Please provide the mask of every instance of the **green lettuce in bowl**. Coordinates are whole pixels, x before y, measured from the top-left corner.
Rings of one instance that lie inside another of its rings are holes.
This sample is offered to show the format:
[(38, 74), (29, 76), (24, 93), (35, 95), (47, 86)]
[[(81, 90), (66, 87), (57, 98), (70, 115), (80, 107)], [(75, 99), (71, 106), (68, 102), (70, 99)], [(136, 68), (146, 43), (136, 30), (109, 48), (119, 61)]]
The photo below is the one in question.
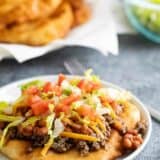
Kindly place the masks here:
[[(160, 9), (158, 9), (158, 6), (160, 7), (160, 0), (148, 0), (148, 5), (150, 2), (150, 5), (139, 6), (135, 4), (132, 8), (133, 12), (137, 18), (140, 22), (141, 23), (146, 27), (152, 31), (157, 33), (160, 34)], [(152, 7), (156, 5), (157, 7)]]
[(154, 42), (160, 43), (160, 0), (124, 0), (125, 4), (124, 2), (125, 11), (129, 21), (134, 28), (145, 37), (153, 41)]

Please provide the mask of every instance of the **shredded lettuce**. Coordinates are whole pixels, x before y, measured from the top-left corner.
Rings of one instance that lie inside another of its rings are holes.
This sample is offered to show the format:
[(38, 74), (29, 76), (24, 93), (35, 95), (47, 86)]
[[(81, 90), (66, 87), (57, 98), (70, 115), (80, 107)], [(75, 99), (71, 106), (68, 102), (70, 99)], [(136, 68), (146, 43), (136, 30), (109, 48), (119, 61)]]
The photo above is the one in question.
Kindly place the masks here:
[(109, 109), (111, 117), (114, 119), (117, 117), (116, 114), (113, 109), (108, 103), (107, 106), (104, 107), (107, 107)]
[(70, 80), (70, 84), (73, 86), (77, 86), (80, 81), (80, 79), (78, 78), (74, 78)]
[(63, 95), (64, 94), (68, 96), (72, 93), (72, 90), (70, 89), (64, 89), (63, 91)]
[(17, 126), (21, 123), (23, 122), (24, 118), (21, 118), (19, 119), (8, 124), (8, 125), (4, 130), (2, 134), (2, 136), (0, 140), (0, 148), (2, 148), (5, 142), (5, 138), (7, 134), (9, 129), (12, 127)]
[(12, 107), (10, 106), (8, 102), (2, 101), (0, 103), (0, 113), (3, 113), (1, 112), (11, 114), (12, 112)]
[(87, 103), (91, 106), (96, 109), (98, 107), (102, 107), (102, 105), (99, 98), (97, 97), (99, 96), (93, 95), (89, 95), (87, 98)]
[(67, 96), (71, 94), (72, 93), (76, 93), (74, 94), (80, 95), (81, 94), (81, 90), (77, 87), (70, 84), (69, 81), (65, 80), (61, 83), (63, 84), (61, 85), (63, 90), (63, 94), (67, 95)]
[(2, 111), (7, 107), (10, 105), (8, 103), (4, 101), (0, 101), (0, 111)]
[(8, 122), (12, 122), (20, 119), (23, 117), (17, 116), (7, 116), (9, 115), (0, 114), (0, 121)]
[(47, 124), (48, 132), (48, 134), (50, 137), (48, 141), (45, 145), (41, 152), (41, 155), (44, 156), (46, 155), (49, 149), (53, 143), (54, 139), (52, 128), (53, 122), (54, 122), (55, 114), (52, 114), (48, 116), (46, 120)]
[(96, 109), (96, 113), (98, 113), (100, 115), (109, 114), (110, 116), (111, 112), (110, 109), (109, 109), (105, 107), (97, 107)]
[(39, 80), (36, 80), (23, 84), (20, 86), (22, 91), (23, 91), (32, 86), (42, 87), (44, 84), (44, 82)]
[(130, 92), (126, 91), (120, 91), (113, 88), (107, 88), (107, 92), (108, 96), (117, 101), (127, 101), (131, 99), (131, 97), (132, 97)]
[(77, 109), (78, 108), (84, 104), (84, 101), (80, 100), (82, 101), (77, 101), (72, 103), (72, 107), (73, 109)]
[(100, 78), (96, 75), (92, 74), (93, 72), (93, 70), (92, 69), (88, 69), (84, 74), (85, 74), (85, 76), (87, 79), (92, 81), (95, 82), (99, 83), (100, 82)]
[(34, 117), (36, 116), (32, 117), (31, 117), (24, 122), (22, 124), (23, 127), (25, 127), (29, 125), (32, 125), (36, 123), (36, 121), (40, 120), (40, 117)]
[(98, 96), (102, 96), (102, 97), (107, 95), (107, 89), (105, 88), (101, 88), (94, 93)]
[(27, 102), (27, 98), (29, 98), (25, 95), (21, 95), (12, 105), (13, 111), (15, 113), (17, 109), (17, 108), (22, 107), (26, 107), (28, 105)]
[(64, 126), (60, 119), (56, 119), (54, 125), (54, 129), (53, 134), (54, 138), (58, 137), (64, 130)]
[(50, 148), (54, 141), (54, 138), (58, 137), (64, 130), (64, 126), (61, 121), (60, 119), (56, 119), (54, 123), (54, 130), (52, 130), (52, 127), (54, 119), (55, 116), (53, 114), (47, 117), (47, 127), (49, 131), (48, 133), (50, 137), (48, 141), (45, 145), (41, 152), (42, 156), (45, 156)]
[(51, 130), (52, 128), (53, 123), (55, 116), (55, 114), (52, 114), (48, 116), (46, 120), (48, 130)]

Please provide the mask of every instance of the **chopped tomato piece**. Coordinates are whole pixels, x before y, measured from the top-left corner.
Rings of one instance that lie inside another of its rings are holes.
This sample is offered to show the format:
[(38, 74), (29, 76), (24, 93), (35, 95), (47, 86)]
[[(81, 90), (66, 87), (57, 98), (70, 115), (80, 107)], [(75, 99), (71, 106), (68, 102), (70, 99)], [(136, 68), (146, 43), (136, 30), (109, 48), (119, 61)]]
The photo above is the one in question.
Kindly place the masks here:
[(66, 78), (64, 74), (59, 74), (58, 81), (58, 82), (59, 87)]
[(34, 95), (39, 93), (39, 89), (35, 86), (32, 86), (28, 88), (23, 92), (26, 94), (31, 94), (29, 95), (33, 94)]
[(56, 95), (59, 96), (61, 95), (62, 91), (60, 87), (60, 86), (57, 85), (50, 82), (47, 82), (44, 86), (43, 91), (47, 93), (48, 92), (55, 92)]
[(78, 83), (78, 87), (83, 90), (87, 84), (87, 80), (82, 80)]
[(79, 88), (84, 91), (89, 93), (93, 91), (94, 90), (98, 89), (102, 86), (98, 83), (95, 83), (91, 81), (89, 81), (85, 79), (84, 79), (80, 81), (78, 85)]
[(61, 86), (55, 85), (53, 91), (54, 89), (54, 91), (56, 95), (56, 96), (60, 96), (62, 93), (62, 89), (59, 87)]
[(28, 99), (28, 104), (31, 108), (34, 115), (40, 115), (46, 113), (49, 109), (49, 104), (54, 102), (48, 101), (41, 99), (42, 98), (37, 95), (33, 95), (35, 96), (29, 96)]
[(71, 95), (63, 99), (61, 103), (63, 105), (69, 105), (74, 102), (80, 99), (80, 96), (79, 95), (71, 94)]
[(92, 120), (94, 120), (96, 116), (96, 113), (94, 109), (89, 106), (85, 105), (86, 106), (82, 106), (77, 109), (77, 111), (81, 116), (86, 117), (86, 116), (90, 118)]
[(35, 95), (33, 96), (29, 96), (28, 99), (28, 105), (31, 105), (38, 102), (42, 100), (41, 97), (37, 96), (39, 95)]
[(79, 95), (71, 94), (70, 96), (65, 98), (55, 107), (55, 111), (57, 115), (61, 112), (63, 112), (67, 114), (68, 112), (69, 114), (70, 109), (70, 105), (74, 102), (80, 99), (80, 96)]
[(59, 115), (59, 113), (64, 112), (62, 113), (68, 114), (70, 110), (70, 106), (64, 105), (66, 106), (64, 106), (59, 105), (55, 107), (55, 111), (56, 115)]
[(53, 90), (54, 84), (50, 82), (48, 82), (44, 85), (43, 90), (44, 92), (48, 92)]
[(39, 101), (31, 105), (32, 110), (33, 114), (37, 116), (38, 115), (40, 115), (45, 113), (49, 110), (48, 105), (50, 104), (46, 101), (42, 100), (40, 101)]

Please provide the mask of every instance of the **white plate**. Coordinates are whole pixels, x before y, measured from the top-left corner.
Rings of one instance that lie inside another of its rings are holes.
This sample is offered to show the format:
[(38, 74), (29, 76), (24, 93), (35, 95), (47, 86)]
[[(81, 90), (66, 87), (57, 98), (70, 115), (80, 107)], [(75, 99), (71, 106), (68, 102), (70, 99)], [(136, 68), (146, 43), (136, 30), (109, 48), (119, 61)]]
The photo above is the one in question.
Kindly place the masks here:
[[(28, 79), (18, 81), (5, 86), (1, 88), (0, 89), (0, 100), (13, 101), (20, 95), (20, 90), (18, 86), (19, 86), (24, 83), (32, 80), (39, 79), (49, 81), (54, 81), (58, 78), (57, 77), (56, 75), (48, 75), (46, 76), (40, 76)], [(139, 109), (141, 113), (142, 118), (147, 121), (148, 126), (145, 137), (144, 136), (144, 141), (143, 143), (138, 149), (128, 156), (123, 158), (119, 158), (122, 160), (130, 160), (134, 158), (142, 152), (142, 151), (145, 147), (149, 140), (151, 133), (152, 127), (151, 118), (149, 113), (147, 109), (140, 100), (136, 97), (132, 95), (133, 102)], [(123, 89), (113, 84), (103, 81), (102, 81), (105, 86), (116, 89), (122, 91), (123, 91)], [(0, 157), (1, 160), (4, 159)], [(68, 77), (72, 77), (74, 76), (70, 76)]]

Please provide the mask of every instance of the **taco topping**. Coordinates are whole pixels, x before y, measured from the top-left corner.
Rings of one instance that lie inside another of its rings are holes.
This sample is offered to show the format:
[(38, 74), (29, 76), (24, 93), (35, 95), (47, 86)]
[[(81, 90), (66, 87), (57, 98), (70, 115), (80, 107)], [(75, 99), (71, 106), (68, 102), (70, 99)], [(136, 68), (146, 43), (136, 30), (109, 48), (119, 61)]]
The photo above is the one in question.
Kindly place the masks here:
[[(128, 102), (130, 97), (128, 93), (124, 93), (111, 88), (104, 87), (100, 80), (97, 76), (91, 74), (91, 69), (85, 73), (85, 78), (79, 77), (69, 78), (62, 74), (60, 74), (56, 82), (47, 82), (38, 80), (30, 82), (21, 86), (21, 95), (14, 103), (10, 104), (6, 102), (0, 102), (0, 130), (1, 134), (0, 145), (1, 149), (4, 146), (8, 139), (12, 139), (25, 140), (30, 142), (29, 152), (30, 151), (35, 148), (39, 147), (43, 148), (41, 153), (44, 157), (50, 149), (53, 152), (63, 153), (75, 148), (83, 157), (92, 151), (96, 151), (103, 148), (106, 149), (105, 142), (109, 139), (113, 129), (121, 133), (123, 140), (123, 147), (129, 150), (133, 150), (139, 147), (143, 141), (143, 136), (142, 129), (144, 129), (143, 124), (139, 122), (132, 132), (129, 130), (126, 123), (120, 115), (126, 108), (129, 104)], [(8, 109), (10, 112), (6, 112)]]

